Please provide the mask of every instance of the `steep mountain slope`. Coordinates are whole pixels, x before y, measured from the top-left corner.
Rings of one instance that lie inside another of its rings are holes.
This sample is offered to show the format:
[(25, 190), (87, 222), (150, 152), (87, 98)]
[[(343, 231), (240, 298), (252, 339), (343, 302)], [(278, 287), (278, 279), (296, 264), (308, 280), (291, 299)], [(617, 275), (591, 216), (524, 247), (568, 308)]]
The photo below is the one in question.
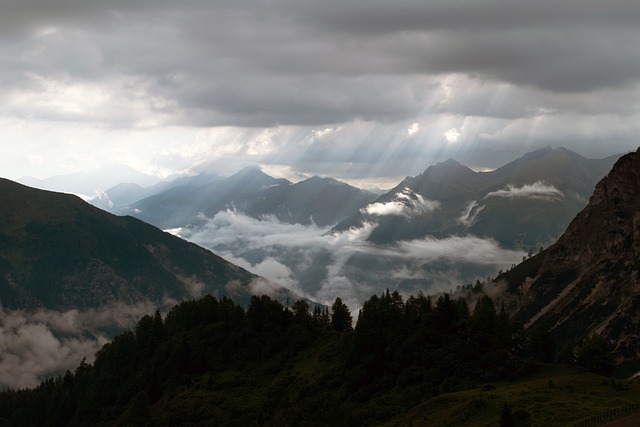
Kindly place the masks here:
[(547, 148), (530, 153), (492, 172), (475, 172), (451, 159), (430, 167), (422, 175), (407, 178), (396, 187), (337, 226), (335, 230), (344, 230), (353, 226), (361, 226), (366, 222), (378, 224), (368, 239), (376, 243), (387, 243), (430, 236), (441, 237), (459, 234), (469, 234), (496, 239), (503, 247), (511, 248), (532, 249), (553, 242), (564, 230), (571, 220), (585, 205), (596, 183), (611, 167), (618, 156), (597, 160), (587, 159), (568, 150)]
[(564, 233), (553, 246), (502, 276), (508, 283), (515, 318), (531, 324), (539, 323), (549, 328), (559, 340), (576, 342), (589, 334), (599, 333), (615, 344), (616, 353), (622, 361), (632, 361), (640, 355), (640, 150), (620, 158), (607, 176), (598, 183), (588, 204), (575, 218)]
[(38, 190), (2, 179), (0, 183), (0, 301), (4, 308), (44, 307), (53, 309), (86, 308), (115, 301), (130, 302), (144, 299), (159, 300), (165, 297), (177, 299), (191, 298), (207, 294), (228, 295), (245, 302), (251, 294), (250, 283), (257, 277), (202, 248), (171, 235), (131, 217), (118, 217), (100, 210), (71, 195)]
[(451, 159), (430, 167), (420, 175), (415, 177), (408, 177), (387, 193), (383, 195), (351, 217), (336, 226), (336, 230), (342, 231), (352, 227), (362, 227), (365, 222), (373, 222), (377, 225), (369, 237), (372, 242), (385, 244), (400, 240), (408, 240), (431, 235), (440, 238), (464, 229), (458, 219), (468, 203), (488, 185), (488, 175), (475, 172)]
[(365, 205), (375, 197), (372, 193), (353, 187), (335, 180), (316, 177), (294, 184), (284, 179), (273, 178), (256, 168), (247, 168), (230, 177), (202, 185), (192, 184), (178, 186), (134, 204), (127, 210), (123, 211), (164, 229), (201, 224), (204, 220), (202, 216), (212, 218), (216, 213), (229, 209), (236, 210), (256, 218), (272, 215), (284, 222), (310, 224), (312, 221), (321, 226), (333, 225)]

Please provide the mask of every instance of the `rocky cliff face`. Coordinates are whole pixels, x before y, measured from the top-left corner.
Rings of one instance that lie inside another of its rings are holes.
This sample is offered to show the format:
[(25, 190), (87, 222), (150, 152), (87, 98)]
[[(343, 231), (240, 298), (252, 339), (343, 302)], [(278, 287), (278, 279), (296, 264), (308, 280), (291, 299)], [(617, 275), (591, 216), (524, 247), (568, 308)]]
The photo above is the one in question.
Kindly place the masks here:
[[(605, 258), (618, 258), (627, 262), (638, 259), (640, 252), (640, 149), (635, 153), (631, 153), (620, 158), (611, 171), (596, 187), (587, 207), (574, 219), (563, 236), (559, 240), (554, 252), (556, 256), (564, 255), (563, 259), (573, 259), (586, 263)], [(570, 253), (563, 254), (560, 249), (568, 250)]]
[(549, 328), (560, 342), (570, 340), (576, 343), (581, 339), (593, 333), (601, 334), (613, 343), (620, 362), (631, 366), (640, 354), (640, 150), (620, 157), (609, 174), (598, 183), (586, 208), (579, 213), (556, 243), (541, 254), (528, 260), (503, 276), (509, 283), (511, 303), (515, 317), (528, 325), (540, 323)]

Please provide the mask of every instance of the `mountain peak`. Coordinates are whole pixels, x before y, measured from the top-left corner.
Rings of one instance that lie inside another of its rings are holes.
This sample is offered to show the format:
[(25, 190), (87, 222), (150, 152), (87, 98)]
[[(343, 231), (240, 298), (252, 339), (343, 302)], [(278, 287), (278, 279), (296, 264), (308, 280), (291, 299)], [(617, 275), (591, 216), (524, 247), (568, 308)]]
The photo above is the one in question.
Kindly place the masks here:
[(237, 176), (258, 175), (266, 175), (259, 166), (248, 166), (240, 170), (233, 175), (231, 176)]
[(566, 246), (578, 254), (587, 261), (586, 257), (599, 256), (613, 256), (612, 250), (622, 255), (626, 254), (628, 250), (635, 249), (636, 255), (640, 255), (640, 248), (636, 247), (640, 241), (640, 231), (635, 224), (640, 224), (640, 150), (620, 157), (609, 174), (598, 183), (587, 207), (577, 215), (557, 244), (559, 247)]
[(457, 176), (468, 176), (477, 174), (473, 170), (453, 159), (450, 158), (446, 160), (429, 167), (420, 175), (416, 178), (418, 179), (428, 177), (431, 179), (441, 180), (446, 179), (451, 179)]
[(316, 175), (313, 176), (300, 182), (301, 183), (314, 183), (335, 184), (341, 184), (348, 185), (335, 179), (328, 177), (323, 177)]
[(460, 165), (460, 163), (454, 159), (452, 158), (448, 158), (448, 159), (442, 162), (437, 163), (437, 165)]
[(257, 183), (261, 185), (273, 185), (289, 183), (289, 181), (283, 178), (278, 179), (271, 176), (263, 172), (259, 167), (255, 166), (251, 166), (243, 169), (239, 171), (235, 174), (225, 179), (230, 182), (248, 182)]
[(433, 166), (432, 167), (437, 169), (448, 168), (458, 168), (460, 167), (467, 168), (467, 167), (463, 165), (456, 160), (452, 158), (448, 158), (447, 160), (440, 162), (437, 163)]

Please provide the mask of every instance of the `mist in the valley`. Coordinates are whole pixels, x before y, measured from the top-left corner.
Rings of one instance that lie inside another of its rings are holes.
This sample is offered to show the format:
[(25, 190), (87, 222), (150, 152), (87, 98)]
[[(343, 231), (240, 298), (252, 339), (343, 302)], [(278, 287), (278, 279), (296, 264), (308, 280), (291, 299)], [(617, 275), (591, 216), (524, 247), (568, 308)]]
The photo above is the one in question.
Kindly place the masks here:
[[(229, 210), (217, 213), (213, 218), (203, 218), (205, 226), (170, 230), (175, 234), (211, 250), (232, 262), (266, 279), (254, 280), (249, 286), (254, 294), (266, 293), (283, 300), (290, 298), (286, 293), (278, 292), (274, 285), (283, 286), (301, 297), (329, 306), (338, 296), (349, 306), (355, 317), (362, 303), (372, 295), (395, 289), (406, 296), (420, 292), (431, 294), (451, 291), (462, 285), (485, 279), (521, 260), (523, 253), (502, 248), (495, 240), (468, 235), (454, 235), (439, 239), (428, 237), (383, 245), (373, 244), (367, 239), (377, 226), (376, 220), (385, 215), (408, 216), (428, 213), (440, 207), (437, 203), (421, 198), (407, 190), (398, 194), (398, 200), (372, 204), (363, 209), (368, 215), (362, 226), (339, 232), (313, 224), (309, 225), (283, 223), (271, 215), (257, 219), (236, 211)], [(47, 310), (1, 310), (0, 315), (0, 388), (35, 387), (45, 378), (74, 371), (83, 359), (91, 364), (97, 351), (116, 334), (133, 328), (141, 317), (156, 310), (167, 311), (176, 301), (147, 302), (135, 304), (116, 303), (89, 310), (70, 310), (62, 312)], [(486, 197), (516, 197), (531, 193), (556, 196), (551, 189), (538, 185), (530, 188), (513, 188)], [(188, 282), (190, 294), (195, 298), (201, 296), (204, 284)], [(228, 283), (225, 288), (228, 295), (233, 295), (236, 283)]]
[(367, 238), (377, 224), (367, 221), (362, 227), (336, 232), (313, 225), (289, 224), (281, 222), (273, 217), (254, 218), (231, 210), (217, 213), (203, 227), (172, 230), (182, 237), (212, 250), (228, 260), (314, 301), (329, 304), (339, 297), (355, 310), (367, 299), (388, 289), (397, 290), (406, 295), (422, 292), (426, 294), (449, 290), (458, 286), (495, 276), (500, 269), (506, 269), (521, 260), (523, 252), (502, 249), (496, 241), (468, 235), (438, 239), (430, 237), (396, 243), (392, 245), (378, 245), (368, 242)]
[(115, 335), (127, 329), (133, 329), (140, 318), (145, 315), (151, 315), (158, 309), (165, 310), (176, 301), (163, 301), (157, 304), (147, 301), (134, 304), (116, 303), (103, 306), (95, 309), (58, 311), (42, 309), (36, 310), (12, 310), (0, 309), (0, 389), (35, 387), (43, 380), (52, 376), (63, 375), (68, 370), (73, 373), (83, 359), (88, 363), (92, 362), (97, 351)]

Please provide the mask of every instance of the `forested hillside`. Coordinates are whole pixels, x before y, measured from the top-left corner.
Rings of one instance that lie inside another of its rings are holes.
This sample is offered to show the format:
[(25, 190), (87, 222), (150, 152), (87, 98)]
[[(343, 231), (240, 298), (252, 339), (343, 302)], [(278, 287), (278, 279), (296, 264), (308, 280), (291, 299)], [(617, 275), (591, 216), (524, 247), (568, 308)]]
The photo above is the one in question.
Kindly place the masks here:
[(481, 296), (471, 311), (465, 299), (452, 299), (447, 293), (435, 299), (421, 295), (404, 300), (399, 294), (387, 292), (372, 297), (363, 304), (356, 326), (352, 328), (351, 313), (338, 297), (330, 309), (312, 308), (300, 300), (288, 308), (266, 296), (254, 296), (246, 309), (226, 298), (221, 300), (208, 296), (196, 301), (182, 302), (163, 317), (159, 312), (142, 318), (134, 330), (118, 336), (99, 351), (93, 364), (83, 363), (72, 373), (45, 382), (33, 390), (8, 391), (0, 394), (0, 411), (4, 425), (166, 425), (277, 425), (281, 426), (326, 425), (375, 425), (407, 411), (426, 399), (442, 393), (481, 386), (485, 382), (501, 379), (513, 380), (535, 369), (534, 360), (553, 360), (554, 347), (543, 330), (527, 334), (486, 296)]

